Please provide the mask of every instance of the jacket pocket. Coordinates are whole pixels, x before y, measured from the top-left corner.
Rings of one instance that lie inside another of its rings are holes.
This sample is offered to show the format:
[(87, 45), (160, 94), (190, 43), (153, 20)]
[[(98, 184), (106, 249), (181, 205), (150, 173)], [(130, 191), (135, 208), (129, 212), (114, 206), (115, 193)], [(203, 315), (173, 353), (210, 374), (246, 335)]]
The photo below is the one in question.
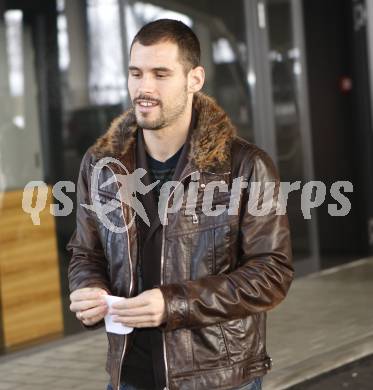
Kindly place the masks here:
[(193, 363), (194, 370), (201, 370), (213, 368), (224, 367), (230, 365), (229, 356), (223, 332), (220, 323), (200, 328), (195, 328), (191, 330), (194, 362)]
[(222, 323), (222, 328), (226, 341), (228, 351), (232, 362), (235, 363), (243, 360), (250, 359), (259, 355), (262, 353), (260, 346), (262, 345), (261, 334), (260, 329), (258, 329), (258, 318), (259, 314), (254, 314), (243, 318), (239, 318)]
[(207, 230), (196, 232), (190, 235), (190, 250), (189, 254), (190, 258), (190, 279), (195, 280), (212, 274), (215, 268), (214, 261), (214, 233), (213, 229), (207, 229)]
[(230, 238), (231, 240), (231, 227), (229, 223), (226, 224), (222, 225), (214, 228), (212, 232), (212, 274), (216, 274), (227, 273), (231, 271), (233, 267), (232, 258)]
[(192, 233), (189, 235), (190, 249), (190, 279), (195, 280), (199, 278), (222, 273), (229, 272), (232, 267), (230, 244), (230, 228), (229, 223), (218, 227), (214, 227), (212, 226), (205, 230)]

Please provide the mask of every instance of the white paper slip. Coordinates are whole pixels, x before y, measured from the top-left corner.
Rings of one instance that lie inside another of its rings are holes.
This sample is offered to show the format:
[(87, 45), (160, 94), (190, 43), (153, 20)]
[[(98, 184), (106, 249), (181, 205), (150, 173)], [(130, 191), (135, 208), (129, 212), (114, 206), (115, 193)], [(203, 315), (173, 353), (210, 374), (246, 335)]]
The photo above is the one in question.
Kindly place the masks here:
[[(104, 317), (105, 321), (105, 325), (107, 333), (123, 334), (127, 334), (132, 332), (133, 331), (133, 327), (129, 327), (117, 322), (113, 322), (113, 316), (109, 314), (108, 314)], [(103, 295), (103, 296), (107, 303), (110, 311), (110, 309), (112, 304), (125, 299), (126, 298), (116, 296), (108, 295)]]

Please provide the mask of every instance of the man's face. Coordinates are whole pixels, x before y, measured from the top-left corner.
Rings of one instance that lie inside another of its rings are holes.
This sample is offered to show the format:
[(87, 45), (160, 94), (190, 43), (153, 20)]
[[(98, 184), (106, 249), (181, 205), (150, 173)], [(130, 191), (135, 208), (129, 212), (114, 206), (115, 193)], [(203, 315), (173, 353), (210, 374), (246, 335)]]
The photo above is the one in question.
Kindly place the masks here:
[(178, 47), (175, 43), (169, 42), (162, 42), (149, 46), (144, 46), (137, 42), (132, 46), (129, 68), (128, 87), (131, 99), (134, 106), (137, 123), (143, 128), (149, 130), (157, 130), (163, 128), (172, 124), (185, 112), (188, 98), (188, 80), (183, 67), (179, 59), (178, 51)]

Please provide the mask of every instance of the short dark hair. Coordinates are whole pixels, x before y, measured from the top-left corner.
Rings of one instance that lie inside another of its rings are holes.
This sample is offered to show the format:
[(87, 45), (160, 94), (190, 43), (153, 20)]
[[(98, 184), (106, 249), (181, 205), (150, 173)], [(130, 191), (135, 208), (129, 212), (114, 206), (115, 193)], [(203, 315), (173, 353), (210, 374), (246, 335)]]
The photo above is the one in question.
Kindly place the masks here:
[(131, 53), (134, 43), (139, 42), (141, 45), (148, 46), (164, 41), (169, 41), (175, 43), (178, 47), (180, 60), (184, 67), (186, 73), (190, 70), (200, 65), (200, 59), (201, 53), (199, 40), (193, 31), (181, 21), (170, 19), (159, 19), (143, 26), (135, 36), (131, 44), (130, 53)]

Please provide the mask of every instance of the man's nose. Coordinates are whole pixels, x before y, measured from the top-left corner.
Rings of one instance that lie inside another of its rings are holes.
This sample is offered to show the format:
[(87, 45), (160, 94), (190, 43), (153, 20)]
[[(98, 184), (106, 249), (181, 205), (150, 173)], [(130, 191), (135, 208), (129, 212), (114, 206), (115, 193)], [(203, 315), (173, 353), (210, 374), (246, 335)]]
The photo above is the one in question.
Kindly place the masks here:
[(142, 77), (139, 83), (138, 88), (139, 93), (144, 94), (151, 94), (154, 92), (155, 88), (154, 78), (150, 76), (145, 76), (144, 74), (144, 77)]

